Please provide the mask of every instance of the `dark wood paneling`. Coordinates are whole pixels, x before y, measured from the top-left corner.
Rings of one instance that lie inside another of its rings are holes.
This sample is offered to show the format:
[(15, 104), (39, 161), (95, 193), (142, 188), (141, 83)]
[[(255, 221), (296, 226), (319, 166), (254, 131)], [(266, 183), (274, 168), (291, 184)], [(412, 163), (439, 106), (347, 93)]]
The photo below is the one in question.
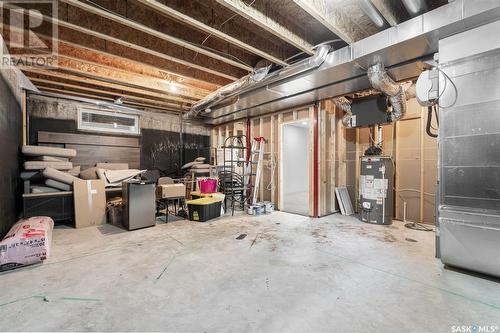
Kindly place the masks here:
[(106, 146), (84, 145), (67, 144), (65, 148), (75, 149), (77, 152), (77, 156), (71, 160), (74, 165), (80, 165), (83, 169), (94, 166), (97, 163), (128, 163), (130, 168), (138, 169), (140, 166), (140, 148), (128, 147)]
[(21, 108), (9, 86), (2, 75), (0, 75), (0, 169), (0, 240), (17, 220), (21, 205), (22, 183), (19, 178), (20, 166), (20, 148), (22, 141), (22, 129)]
[(85, 134), (80, 134), (60, 133), (40, 131), (38, 133), (38, 143), (55, 143), (76, 144), (93, 145), (108, 146), (131, 147), (139, 147), (139, 138), (122, 137), (110, 136), (105, 136)]

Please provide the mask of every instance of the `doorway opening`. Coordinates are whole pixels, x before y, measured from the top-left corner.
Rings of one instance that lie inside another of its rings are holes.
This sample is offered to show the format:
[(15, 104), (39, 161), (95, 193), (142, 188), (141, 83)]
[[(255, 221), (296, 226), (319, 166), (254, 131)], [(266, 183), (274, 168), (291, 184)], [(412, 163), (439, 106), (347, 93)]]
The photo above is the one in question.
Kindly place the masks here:
[(282, 124), (280, 177), (280, 194), (281, 210), (286, 212), (308, 216), (310, 215), (309, 196), (310, 185), (309, 154), (311, 133), (308, 119), (295, 122)]

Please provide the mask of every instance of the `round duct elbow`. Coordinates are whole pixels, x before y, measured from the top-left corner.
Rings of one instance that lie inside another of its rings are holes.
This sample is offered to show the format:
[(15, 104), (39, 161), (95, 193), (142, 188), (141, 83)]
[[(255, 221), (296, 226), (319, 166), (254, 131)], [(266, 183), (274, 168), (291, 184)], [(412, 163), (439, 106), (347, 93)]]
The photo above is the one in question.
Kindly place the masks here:
[(381, 64), (375, 64), (369, 68), (367, 73), (369, 81), (374, 88), (379, 91), (389, 96), (394, 96), (400, 93), (400, 85), (394, 82), (394, 81), (387, 73), (383, 65)]
[(352, 121), (353, 115), (351, 113), (347, 113), (343, 116), (342, 120), (342, 124), (347, 128), (352, 128), (353, 126)]

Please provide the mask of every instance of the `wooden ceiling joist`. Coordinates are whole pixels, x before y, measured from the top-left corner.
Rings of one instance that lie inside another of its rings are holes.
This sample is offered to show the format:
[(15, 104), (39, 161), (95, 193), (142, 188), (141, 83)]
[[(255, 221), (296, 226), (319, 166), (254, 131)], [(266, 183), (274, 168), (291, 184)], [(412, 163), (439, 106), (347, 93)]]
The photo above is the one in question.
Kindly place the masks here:
[[(88, 54), (89, 51), (64, 43), (58, 43), (57, 68), (60, 68), (71, 71), (77, 71), (80, 75), (98, 76), (104, 80), (114, 79), (124, 81), (128, 85), (132, 84), (140, 87), (144, 90), (151, 89), (155, 89), (165, 93), (166, 96), (170, 96), (182, 102), (187, 102), (191, 103), (202, 98), (211, 92), (211, 90), (191, 87), (173, 80), (177, 78), (165, 73), (150, 69), (141, 65), (139, 66), (125, 62), (119, 62), (115, 59), (96, 52)], [(23, 30), (9, 29), (9, 37), (15, 39), (18, 34), (22, 34)], [(46, 37), (38, 36), (43, 42)], [(14, 60), (19, 56), (13, 55)]]
[(199, 89), (203, 91), (210, 92), (220, 88), (220, 85), (194, 79), (186, 77), (173, 73), (162, 68), (143, 63), (120, 56), (96, 49), (66, 41), (58, 40), (58, 53), (88, 61), (95, 60), (104, 65), (107, 65), (139, 74), (142, 74), (171, 81), (195, 89)]
[(37, 87), (42, 88), (43, 86), (52, 85), (60, 86), (69, 89), (81, 90), (90, 92), (95, 93), (99, 93), (106, 94), (112, 96), (116, 98), (120, 97), (140, 100), (145, 101), (155, 101), (164, 103), (169, 106), (180, 109), (184, 106), (188, 106), (190, 104), (180, 102), (176, 103), (165, 99), (159, 98), (158, 99), (146, 96), (141, 96), (133, 95), (126, 93), (122, 91), (112, 91), (108, 89), (104, 90), (102, 89), (89, 87), (81, 85), (64, 82), (60, 82), (52, 80), (37, 78), (39, 77), (27, 76), (33, 82), (34, 82)]
[[(166, 60), (166, 61), (173, 62), (186, 67), (201, 71), (233, 81), (239, 79), (239, 77), (228, 74), (216, 69), (203, 66), (197, 64), (192, 61), (188, 61), (159, 52), (146, 47), (145, 47), (117, 38), (77, 25), (61, 20), (43, 15), (42, 19), (53, 24), (87, 35), (95, 37), (133, 50)], [(21, 8), (9, 3), (5, 3), (4, 7), (12, 9), (19, 9)], [(28, 15), (35, 15), (33, 11), (27, 11)]]
[(23, 72), (30, 77), (46, 78), (55, 81), (62, 81), (77, 84), (85, 84), (97, 87), (102, 90), (108, 90), (121, 91), (133, 94), (139, 94), (154, 98), (162, 98), (183, 103), (193, 103), (193, 101), (168, 94), (155, 92), (150, 90), (132, 87), (128, 86), (90, 78), (61, 72), (37, 67), (19, 67)]
[[(63, 59), (66, 57), (70, 59), (80, 59), (85, 62), (99, 66), (105, 67), (111, 70), (116, 69), (127, 72), (150, 78), (164, 80), (176, 85), (176, 89), (175, 93), (197, 99), (208, 94), (217, 88), (216, 85), (189, 80), (174, 74), (143, 64), (133, 62), (124, 58), (118, 57), (95, 49), (91, 50), (72, 43), (63, 42), (56, 38), (58, 49), (58, 58)], [(23, 31), (19, 29), (9, 29), (9, 34), (10, 38), (23, 34)], [(38, 34), (38, 38), (44, 42), (48, 40), (48, 37)], [(193, 96), (190, 92), (194, 90), (198, 91), (200, 95)]]
[(194, 89), (187, 89), (182, 86), (173, 84), (165, 80), (145, 76), (124, 71), (75, 58), (59, 55), (58, 57), (57, 68), (61, 69), (84, 76), (114, 83), (145, 89), (150, 89), (154, 91), (166, 93), (188, 100), (198, 100), (205, 97), (207, 93)]
[(186, 41), (166, 34), (148, 27), (144, 25), (123, 17), (76, 0), (59, 0), (63, 2), (91, 13), (113, 21), (123, 25), (148, 34), (169, 42), (199, 53), (242, 69), (249, 71), (249, 72), (254, 69), (250, 66), (239, 62), (210, 51)]
[[(84, 97), (99, 100), (103, 100), (113, 102), (116, 100), (112, 97), (107, 97), (100, 94), (95, 94), (70, 91), (63, 89), (47, 87), (40, 87), (40, 92), (50, 92), (59, 94), (63, 95)], [(124, 100), (123, 105), (127, 105), (136, 106), (144, 108), (153, 108), (160, 109), (165, 111), (174, 112), (180, 112), (180, 110), (178, 109), (158, 105), (151, 103), (140, 103), (142, 102)]]
[(287, 66), (286, 62), (272, 55), (265, 52), (258, 48), (243, 42), (221, 31), (211, 27), (182, 13), (155, 0), (136, 0), (148, 7), (156, 11), (185, 23), (220, 39), (231, 43), (243, 49), (270, 61), (283, 66)]
[(337, 26), (335, 22), (336, 18), (329, 14), (325, 1), (326, 0), (292, 0), (300, 7), (315, 19), (331, 31), (347, 43), (352, 44), (355, 40), (349, 36)]
[(233, 81), (239, 78), (216, 70), (208, 68), (198, 65), (193, 62), (189, 62), (182, 59), (176, 58), (132, 43), (104, 34), (60, 20), (52, 20), (59, 25), (75, 31), (99, 38), (116, 44), (120, 45), (167, 60), (171, 61), (209, 73), (215, 75), (220, 76)]
[(313, 45), (312, 45), (294, 33), (271, 18), (240, 0), (215, 0), (220, 4), (240, 15), (262, 28), (304, 52), (310, 55), (314, 54)]

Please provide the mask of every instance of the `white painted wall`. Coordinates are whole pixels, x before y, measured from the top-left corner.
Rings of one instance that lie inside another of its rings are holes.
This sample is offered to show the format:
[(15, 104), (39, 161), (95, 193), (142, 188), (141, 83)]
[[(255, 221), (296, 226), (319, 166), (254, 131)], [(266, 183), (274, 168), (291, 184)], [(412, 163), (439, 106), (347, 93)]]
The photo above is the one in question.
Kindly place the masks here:
[(283, 124), (282, 139), (282, 146), (281, 171), (282, 179), (281, 183), (282, 189), (282, 210), (287, 212), (305, 215), (309, 215), (309, 128), (299, 123)]

